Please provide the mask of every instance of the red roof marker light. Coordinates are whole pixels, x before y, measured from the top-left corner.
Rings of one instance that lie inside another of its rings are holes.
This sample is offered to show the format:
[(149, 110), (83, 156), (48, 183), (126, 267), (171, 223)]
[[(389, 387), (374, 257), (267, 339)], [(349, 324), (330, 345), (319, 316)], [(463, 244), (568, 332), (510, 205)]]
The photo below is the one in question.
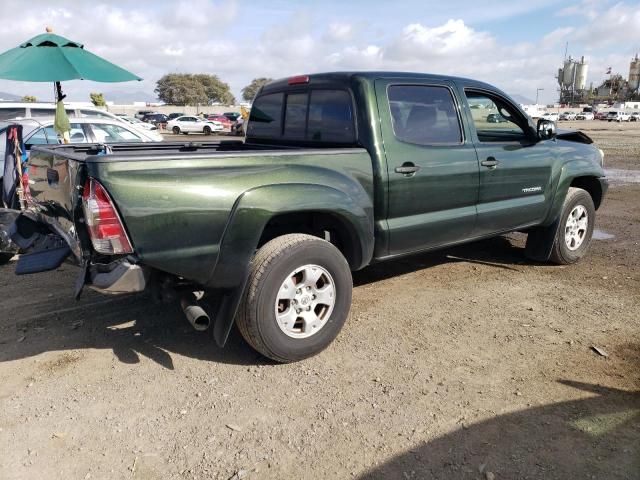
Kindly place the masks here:
[(289, 78), (288, 81), (288, 85), (306, 84), (309, 83), (310, 79), (308, 75), (300, 75), (298, 76), (294, 76)]

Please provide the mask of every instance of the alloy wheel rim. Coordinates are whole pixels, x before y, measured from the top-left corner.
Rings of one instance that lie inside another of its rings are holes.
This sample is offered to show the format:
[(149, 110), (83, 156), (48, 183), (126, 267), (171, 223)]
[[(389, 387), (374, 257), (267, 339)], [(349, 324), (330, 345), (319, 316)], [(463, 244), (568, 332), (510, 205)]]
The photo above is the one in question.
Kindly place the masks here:
[(568, 217), (565, 226), (565, 242), (568, 249), (575, 252), (583, 243), (586, 237), (588, 226), (588, 216), (586, 208), (582, 205), (576, 205), (571, 211)]
[(279, 289), (276, 297), (275, 306), (276, 322), (283, 333), (292, 338), (307, 338), (318, 333), (326, 324), (330, 317), (334, 308), (336, 299), (335, 283), (330, 273), (324, 268), (318, 265), (308, 264), (296, 269), (286, 276)]

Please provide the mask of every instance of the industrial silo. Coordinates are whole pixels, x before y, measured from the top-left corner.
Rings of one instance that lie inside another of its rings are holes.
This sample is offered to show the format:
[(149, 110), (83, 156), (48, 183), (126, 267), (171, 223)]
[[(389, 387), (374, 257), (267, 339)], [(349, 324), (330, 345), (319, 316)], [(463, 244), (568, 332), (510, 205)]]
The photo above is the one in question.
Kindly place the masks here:
[(558, 70), (557, 81), (558, 79), (558, 83), (561, 87), (563, 84), (563, 70), (564, 69), (560, 68)]
[(638, 54), (636, 54), (635, 58), (631, 61), (630, 65), (629, 76), (629, 87), (631, 91), (636, 91), (640, 86), (640, 59), (638, 58)]
[(575, 69), (575, 64), (573, 60), (569, 56), (569, 59), (564, 62), (563, 73), (563, 85), (569, 88), (573, 85), (574, 81)]
[(581, 91), (585, 89), (586, 85), (587, 76), (588, 68), (588, 64), (584, 62), (584, 57), (582, 57), (581, 61), (575, 64), (575, 90)]

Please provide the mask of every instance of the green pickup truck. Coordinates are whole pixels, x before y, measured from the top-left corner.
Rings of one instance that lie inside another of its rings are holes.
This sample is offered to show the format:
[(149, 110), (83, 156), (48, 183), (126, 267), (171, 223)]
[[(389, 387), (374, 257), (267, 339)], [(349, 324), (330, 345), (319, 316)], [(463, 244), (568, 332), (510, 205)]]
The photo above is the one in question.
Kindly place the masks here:
[[(542, 120), (536, 124), (503, 92), (485, 83), (467, 79), (415, 73), (343, 72), (300, 76), (274, 81), (261, 89), (253, 104), (244, 142), (35, 146), (30, 154), (25, 212), (3, 212), (14, 219), (5, 230), (22, 251), (15, 270), (20, 274), (56, 269), (65, 259), (80, 265), (76, 296), (85, 285), (105, 293), (148, 292), (161, 301), (180, 301), (186, 316), (198, 331), (211, 327), (217, 344), (224, 345), (234, 322), (251, 347), (279, 362), (295, 361), (319, 353), (337, 336), (349, 313), (352, 294), (351, 272), (382, 261), (514, 231), (528, 232), (525, 254), (534, 260), (570, 264), (584, 256), (590, 244), (596, 213), (607, 190), (602, 153), (582, 132), (556, 132), (554, 123)], [(206, 294), (208, 311), (198, 302)], [(500, 115), (500, 122), (486, 120)]]

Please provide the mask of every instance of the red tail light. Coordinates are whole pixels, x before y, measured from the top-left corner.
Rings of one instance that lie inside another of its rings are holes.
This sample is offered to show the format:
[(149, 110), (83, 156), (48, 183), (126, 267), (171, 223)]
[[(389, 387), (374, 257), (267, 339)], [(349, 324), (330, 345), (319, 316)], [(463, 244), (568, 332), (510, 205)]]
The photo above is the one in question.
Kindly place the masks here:
[(87, 224), (94, 249), (99, 253), (106, 254), (124, 254), (133, 252), (129, 239), (113, 203), (103, 186), (96, 179), (88, 178), (85, 184), (82, 197), (85, 219)]

